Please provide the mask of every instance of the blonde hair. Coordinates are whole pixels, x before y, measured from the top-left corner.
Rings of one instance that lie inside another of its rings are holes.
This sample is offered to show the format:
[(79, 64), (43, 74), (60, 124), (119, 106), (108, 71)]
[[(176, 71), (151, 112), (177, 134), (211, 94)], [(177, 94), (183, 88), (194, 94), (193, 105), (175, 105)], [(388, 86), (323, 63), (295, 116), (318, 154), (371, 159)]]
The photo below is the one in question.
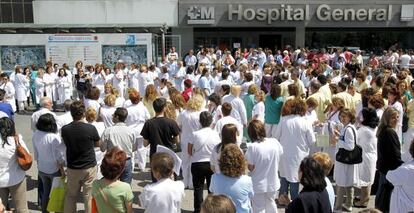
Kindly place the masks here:
[(85, 117), (86, 121), (90, 123), (97, 120), (97, 114), (96, 110), (92, 107), (90, 107), (86, 110), (85, 115)]
[(168, 118), (175, 120), (177, 119), (177, 115), (175, 107), (172, 102), (168, 101), (167, 101), (164, 113), (164, 115), (167, 119)]
[(147, 86), (145, 90), (145, 94), (144, 99), (146, 102), (152, 102), (158, 97), (158, 93), (155, 86), (152, 84), (151, 84)]
[(241, 92), (241, 86), (237, 85), (233, 85), (231, 88), (231, 94), (234, 96), (239, 96)]
[(105, 96), (104, 101), (105, 105), (112, 107), (115, 106), (116, 98), (116, 96), (112, 94), (107, 94), (109, 95)]
[(391, 127), (390, 124), (391, 118), (396, 115), (403, 116), (398, 114), (400, 113), (394, 108), (390, 107), (388, 107), (384, 112), (381, 118), (380, 123), (377, 130), (377, 136), (379, 136), (386, 128)]
[(255, 96), (258, 100), (260, 102), (264, 101), (265, 93), (264, 91), (260, 90), (256, 92), (255, 95)]
[(189, 100), (187, 104), (187, 108), (188, 110), (199, 111), (201, 110), (204, 104), (204, 97), (201, 97), (203, 96), (197, 94), (193, 94), (193, 95)]
[(319, 163), (322, 167), (324, 171), (326, 177), (327, 176), (328, 176), (333, 166), (333, 163), (328, 153), (322, 152), (317, 152), (312, 155), (312, 158)]
[(251, 84), (248, 88), (248, 94), (256, 94), (258, 92), (258, 88), (256, 84)]

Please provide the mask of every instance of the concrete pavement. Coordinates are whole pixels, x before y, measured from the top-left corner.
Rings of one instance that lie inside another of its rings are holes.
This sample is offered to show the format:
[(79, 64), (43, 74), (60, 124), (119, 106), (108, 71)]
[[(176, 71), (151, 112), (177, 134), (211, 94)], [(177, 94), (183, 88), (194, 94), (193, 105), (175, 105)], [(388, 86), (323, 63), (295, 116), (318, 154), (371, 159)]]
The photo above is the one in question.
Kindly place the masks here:
[[(27, 173), (27, 196), (29, 208), (29, 212), (41, 212), (37, 205), (37, 166), (35, 161), (32, 167)], [(150, 174), (148, 170), (148, 164), (146, 171), (141, 171), (135, 170), (132, 185), (134, 196), (134, 203), (133, 207), (135, 212), (145, 212), (137, 203), (138, 199), (137, 198), (146, 184), (151, 183), (151, 179)], [(18, 133), (23, 135), (23, 139), (29, 148), (32, 154), (33, 152), (33, 148), (31, 139), (32, 135), (30, 128), (30, 115), (16, 115), (15, 118), (16, 125), (16, 129)], [(182, 203), (182, 212), (193, 212), (193, 190), (185, 190), (185, 197)], [(79, 196), (78, 205), (78, 210), (83, 210), (83, 206), (81, 196)], [(372, 208), (374, 203), (372, 196), (369, 206)], [(353, 212), (357, 212), (363, 209), (354, 209)], [(284, 212), (284, 209), (279, 209), (279, 212)], [(207, 193), (205, 190), (205, 194)]]

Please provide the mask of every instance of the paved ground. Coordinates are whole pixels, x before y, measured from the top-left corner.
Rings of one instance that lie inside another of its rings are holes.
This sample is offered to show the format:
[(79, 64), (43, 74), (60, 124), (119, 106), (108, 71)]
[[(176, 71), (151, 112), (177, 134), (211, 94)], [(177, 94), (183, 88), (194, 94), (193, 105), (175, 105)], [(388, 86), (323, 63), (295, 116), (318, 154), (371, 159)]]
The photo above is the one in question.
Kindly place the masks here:
[[(27, 196), (29, 208), (29, 212), (41, 212), (37, 206), (37, 166), (35, 162), (32, 167), (27, 173)], [(142, 172), (135, 171), (132, 186), (135, 198), (133, 207), (135, 212), (144, 212), (144, 210), (137, 205), (137, 198), (140, 193), (145, 185), (151, 182), (150, 174), (147, 167), (146, 171)], [(16, 127), (18, 132), (23, 135), (23, 138), (26, 143), (31, 151), (33, 150), (31, 140), (30, 119), (30, 115), (16, 115), (15, 119), (16, 123)], [(186, 194), (182, 204), (182, 212), (193, 212), (193, 190), (185, 190)], [(81, 202), (81, 198), (79, 198), (78, 206), (78, 210), (83, 210), (83, 205)], [(373, 207), (373, 199), (372, 197), (369, 207)], [(354, 212), (358, 212), (362, 209), (354, 209), (353, 213)], [(279, 209), (279, 212), (284, 212), (284, 209)]]

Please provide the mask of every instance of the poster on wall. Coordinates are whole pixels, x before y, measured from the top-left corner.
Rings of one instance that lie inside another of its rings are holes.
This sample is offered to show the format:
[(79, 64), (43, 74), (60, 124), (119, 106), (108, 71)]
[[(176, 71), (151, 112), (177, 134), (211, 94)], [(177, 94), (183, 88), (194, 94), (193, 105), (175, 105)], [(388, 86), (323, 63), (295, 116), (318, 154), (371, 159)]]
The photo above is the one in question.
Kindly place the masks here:
[(24, 67), (29, 66), (35, 65), (37, 67), (41, 66), (45, 66), (45, 46), (0, 46), (1, 62), (1, 69), (8, 72), (13, 71), (16, 65), (20, 65)]
[(111, 68), (113, 68), (116, 63), (120, 60), (121, 60), (128, 64), (134, 63), (139, 64), (146, 64), (147, 62), (147, 45), (102, 45), (102, 56), (103, 64)]
[(101, 63), (101, 50), (99, 41), (97, 35), (50, 35), (48, 38), (48, 42), (46, 46), (46, 57), (54, 63), (61, 65), (64, 63), (68, 64), (71, 69), (74, 65), (78, 60), (82, 60), (84, 65), (94, 65), (97, 63)]

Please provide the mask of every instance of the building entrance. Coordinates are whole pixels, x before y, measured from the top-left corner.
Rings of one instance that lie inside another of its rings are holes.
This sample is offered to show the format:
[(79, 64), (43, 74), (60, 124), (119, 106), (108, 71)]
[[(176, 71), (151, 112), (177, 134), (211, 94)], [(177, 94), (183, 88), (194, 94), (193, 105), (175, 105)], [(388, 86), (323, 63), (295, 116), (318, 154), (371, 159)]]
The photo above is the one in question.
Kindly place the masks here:
[(280, 49), (282, 44), (281, 39), (281, 35), (273, 34), (261, 34), (263, 35), (259, 35), (259, 46), (263, 48), (268, 48), (272, 50), (272, 51), (276, 49)]

